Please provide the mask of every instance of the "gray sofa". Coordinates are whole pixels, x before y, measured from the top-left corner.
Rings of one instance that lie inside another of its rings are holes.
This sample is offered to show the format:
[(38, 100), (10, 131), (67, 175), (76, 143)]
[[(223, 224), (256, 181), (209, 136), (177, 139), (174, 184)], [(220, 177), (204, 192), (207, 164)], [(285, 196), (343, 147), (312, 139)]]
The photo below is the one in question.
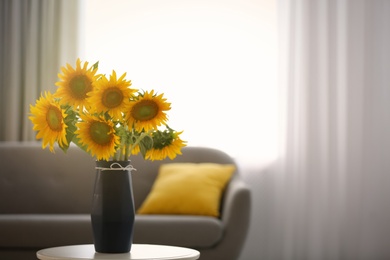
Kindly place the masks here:
[[(90, 213), (95, 171), (95, 163), (91, 157), (77, 147), (71, 147), (65, 155), (59, 148), (55, 155), (41, 148), (41, 144), (36, 142), (0, 142), (0, 258), (9, 260), (18, 259), (36, 259), (36, 250), (57, 246), (93, 243), (89, 211)], [(200, 250), (202, 260), (232, 260), (238, 258), (243, 247), (249, 226), (250, 205), (250, 191), (239, 175), (239, 168), (225, 190), (222, 202), (220, 218), (184, 215), (136, 215), (134, 243), (141, 244), (156, 244), (182, 246)], [(132, 156), (132, 163), (138, 170), (132, 175), (135, 204), (137, 209), (149, 193), (161, 163), (178, 162), (212, 162), (225, 164), (234, 162), (227, 154), (215, 149), (200, 147), (185, 147), (182, 154), (173, 161), (169, 160), (152, 162), (143, 160), (140, 156)]]

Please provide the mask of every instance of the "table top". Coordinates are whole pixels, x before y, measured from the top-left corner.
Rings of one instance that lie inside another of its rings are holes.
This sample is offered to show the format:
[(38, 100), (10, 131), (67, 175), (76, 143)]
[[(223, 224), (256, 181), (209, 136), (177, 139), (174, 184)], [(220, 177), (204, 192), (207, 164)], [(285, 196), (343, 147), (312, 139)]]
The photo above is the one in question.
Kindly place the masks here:
[(55, 247), (39, 250), (37, 254), (38, 259), (45, 260), (96, 260), (94, 259), (103, 260), (174, 260), (195, 260), (199, 258), (200, 252), (196, 250), (183, 247), (158, 245), (144, 244), (133, 244), (130, 253), (112, 254), (104, 254), (95, 252), (94, 244), (89, 244), (85, 245), (79, 245)]

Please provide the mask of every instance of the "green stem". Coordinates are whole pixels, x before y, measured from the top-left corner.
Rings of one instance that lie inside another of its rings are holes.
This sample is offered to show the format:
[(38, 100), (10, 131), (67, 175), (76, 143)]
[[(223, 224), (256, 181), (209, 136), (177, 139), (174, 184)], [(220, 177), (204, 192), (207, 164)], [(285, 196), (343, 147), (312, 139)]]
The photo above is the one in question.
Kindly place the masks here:
[(130, 156), (130, 147), (133, 147), (130, 145), (126, 145), (125, 148), (125, 159), (128, 160)]

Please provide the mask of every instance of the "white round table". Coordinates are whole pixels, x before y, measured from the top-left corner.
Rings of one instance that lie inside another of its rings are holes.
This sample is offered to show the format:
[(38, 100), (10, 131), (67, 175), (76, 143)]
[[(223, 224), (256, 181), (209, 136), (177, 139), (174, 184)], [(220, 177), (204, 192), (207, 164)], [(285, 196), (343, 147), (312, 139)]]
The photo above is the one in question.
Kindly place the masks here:
[(197, 260), (200, 256), (200, 252), (196, 250), (182, 247), (172, 246), (141, 244), (133, 244), (130, 253), (112, 254), (104, 254), (95, 252), (94, 244), (89, 244), (85, 245), (81, 245), (65, 246), (43, 249), (37, 252), (38, 259), (45, 260), (92, 260), (96, 259), (103, 260), (172, 260)]

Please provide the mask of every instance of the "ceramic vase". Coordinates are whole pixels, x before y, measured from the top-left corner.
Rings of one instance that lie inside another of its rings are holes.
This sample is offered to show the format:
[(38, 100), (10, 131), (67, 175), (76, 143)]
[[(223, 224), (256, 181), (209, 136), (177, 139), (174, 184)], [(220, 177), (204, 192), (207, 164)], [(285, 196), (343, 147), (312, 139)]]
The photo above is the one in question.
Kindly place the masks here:
[(126, 253), (131, 251), (135, 214), (132, 186), (131, 170), (129, 170), (130, 161), (96, 161), (96, 175), (92, 205), (91, 218), (95, 251), (101, 253)]

